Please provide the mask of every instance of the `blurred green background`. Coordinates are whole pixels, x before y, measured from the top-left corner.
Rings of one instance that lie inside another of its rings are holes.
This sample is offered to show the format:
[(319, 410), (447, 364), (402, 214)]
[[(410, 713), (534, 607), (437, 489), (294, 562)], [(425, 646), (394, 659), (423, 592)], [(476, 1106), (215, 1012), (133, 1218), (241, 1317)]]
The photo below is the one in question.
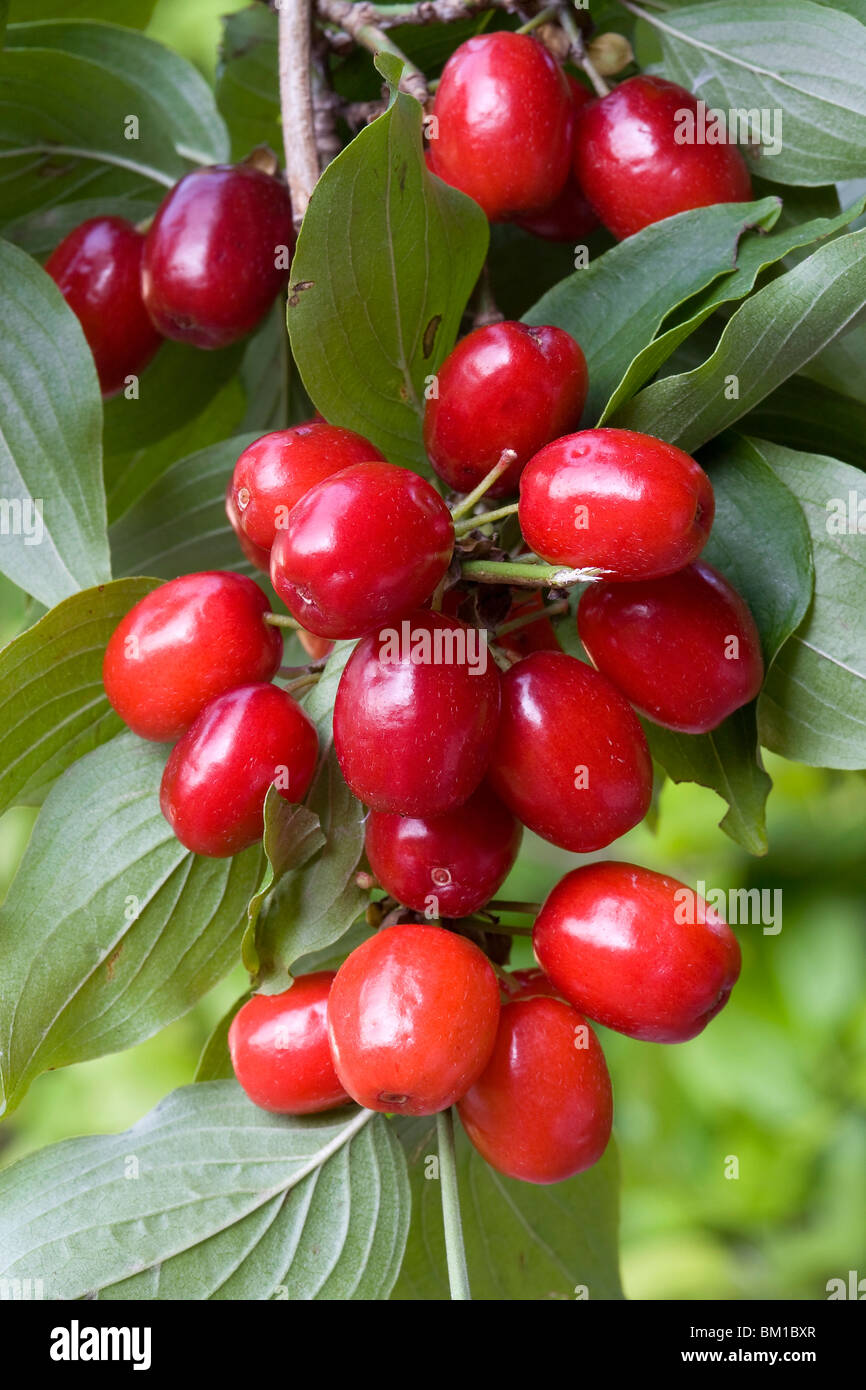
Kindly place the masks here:
[[(714, 794), (691, 785), (662, 787), (657, 831), (642, 826), (606, 852), (713, 888), (754, 887), (783, 890), (781, 933), (763, 936), (761, 926), (740, 927), (744, 971), (728, 1006), (703, 1035), (685, 1046), (646, 1045), (600, 1030), (613, 1077), (622, 1168), (622, 1263), (627, 1296), (646, 1299), (822, 1299), (827, 1280), (866, 1265), (866, 775), (823, 772), (767, 759), (775, 785), (769, 808), (770, 855), (751, 860), (717, 828), (725, 806)], [(208, 1032), (246, 984), (241, 968), (187, 1016), (135, 1050), (40, 1077), (19, 1110), (0, 1129), (0, 1166), (61, 1137), (126, 1128), (175, 1087), (189, 1082)], [(158, 0), (149, 33), (183, 52), (208, 75), (214, 73), (221, 13), (243, 7), (228, 0)], [(578, 859), (527, 835), (523, 856), (501, 896), (535, 901)], [(0, 819), (0, 895), (6, 894), (36, 813), (18, 808)], [(0, 580), (0, 641), (7, 641), (26, 620), (25, 596)], [(528, 963), (528, 948), (521, 942), (514, 963)], [(738, 1160), (739, 1178), (729, 1178), (732, 1157)]]

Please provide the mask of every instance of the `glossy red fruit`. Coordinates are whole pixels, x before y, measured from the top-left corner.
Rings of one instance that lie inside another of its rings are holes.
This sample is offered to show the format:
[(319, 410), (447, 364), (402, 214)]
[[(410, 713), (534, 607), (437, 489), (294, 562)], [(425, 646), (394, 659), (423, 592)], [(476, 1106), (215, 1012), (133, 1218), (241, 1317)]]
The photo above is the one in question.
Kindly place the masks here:
[[(497, 645), (516, 661), (534, 651), (548, 650), (559, 651), (561, 646), (550, 618), (541, 615), (536, 621), (527, 621), (523, 626), (497, 636)], [(514, 599), (503, 626), (528, 618), (535, 612), (543, 612), (545, 604), (544, 596), (539, 592), (514, 590)]]
[(577, 1011), (561, 1000), (537, 996), (508, 1002), (502, 1008), (494, 1050), (485, 1071), (458, 1104), (458, 1113), (472, 1143), (490, 1165), (510, 1177), (538, 1184), (559, 1183), (592, 1166), (602, 1156), (610, 1137), (612, 1122), (612, 1088), (602, 1049), (593, 1031)]
[(164, 336), (207, 349), (218, 349), (248, 334), (261, 319), (288, 278), (288, 262), (296, 243), (288, 188), (276, 178), (248, 165), (218, 165), (196, 170), (184, 176), (165, 197), (146, 236), (141, 281), (143, 300), (152, 321)]
[(231, 485), (236, 509), (244, 532), (257, 545), (269, 553), (278, 529), (285, 529), (290, 511), (306, 492), (327, 477), (353, 464), (382, 459), (382, 455), (369, 441), (354, 432), (314, 420), (283, 430), (273, 431), (250, 444), (238, 458)]
[(652, 765), (643, 730), (623, 695), (588, 666), (565, 653), (544, 651), (532, 654), (509, 669), (502, 679), (502, 709), (488, 777), (495, 791), (529, 829), (562, 848), (583, 854), (603, 848), (637, 824), (649, 809), (652, 787)]
[(514, 817), (484, 783), (463, 806), (442, 815), (423, 819), (373, 811), (367, 819), (365, 847), (372, 871), (383, 888), (399, 902), (420, 912), (430, 910), (430, 915), (454, 918), (470, 915), (489, 901), (510, 872), (520, 846), (523, 831)]
[(334, 710), (334, 746), (343, 775), (354, 794), (374, 810), (410, 816), (431, 816), (445, 813), (464, 803), (482, 781), (492, 752), (500, 706), (500, 677), (479, 630), (435, 612), (418, 610), (391, 632), (369, 634), (359, 642), (340, 679)]
[(435, 488), (414, 472), (383, 462), (368, 462), (347, 468), (311, 488), (292, 509), (284, 529), (278, 532), (271, 553), (271, 578), (274, 588), (296, 619), (310, 632), (332, 639), (355, 637), (398, 620), (429, 598), (449, 567), (454, 543), (454, 530), (450, 512)]
[(269, 574), (270, 564), (270, 551), (263, 549), (257, 545), (247, 536), (242, 527), (240, 517), (235, 504), (231, 481), (228, 482), (226, 491), (225, 500), (226, 514), (234, 532), (241, 550), (245, 557), (258, 569)]
[(327, 1031), (327, 1001), (335, 971), (320, 971), (296, 978), (290, 989), (277, 995), (256, 994), (239, 1009), (229, 1028), (228, 1045), (235, 1076), (251, 1102), (270, 1112), (298, 1115), (325, 1111), (350, 1101), (334, 1071)]
[(609, 861), (586, 865), (567, 874), (551, 892), (534, 924), (533, 950), (545, 973), (575, 1007), (606, 1026), (638, 1039), (659, 1042), (683, 1042), (697, 1035), (723, 1007), (739, 975), (741, 957), (738, 941), (721, 917), (693, 891), (673, 878), (627, 863)]
[(556, 440), (535, 454), (525, 468), (520, 483), (519, 521), (524, 539), (532, 551), (551, 563), (575, 567), (599, 567), (609, 580), (634, 580), (670, 574), (696, 558), (708, 538), (714, 515), (714, 496), (710, 480), (698, 463), (683, 451), (656, 438), (629, 430), (601, 428), (581, 431)]
[(578, 627), (581, 640), (594, 665), (638, 708), (658, 724), (686, 733), (704, 733), (716, 727), (731, 713), (758, 695), (764, 671), (759, 632), (743, 599), (721, 574), (701, 560), (671, 576), (632, 584), (597, 584), (584, 591), (578, 609)]
[(330, 654), (334, 646), (334, 642), (311, 633), (303, 629), (299, 629), (297, 633), (298, 639), (307, 654), (316, 662), (325, 660)]
[(493, 1048), (500, 1012), (499, 991), (495, 973), (485, 956), (471, 941), (432, 925), (399, 925), (382, 930), (355, 950), (340, 967), (328, 1000), (328, 1029), (336, 1071), (345, 1090), (360, 1104), (372, 1110), (415, 1115), (431, 1114), (446, 1109), (462, 1096), (484, 1070)]
[(270, 680), (280, 666), (283, 644), (280, 632), (263, 621), (269, 605), (266, 595), (251, 579), (231, 572), (209, 571), (187, 575), (162, 585), (135, 605), (119, 624), (108, 643), (103, 665), (103, 680), (108, 699), (125, 723), (139, 736), (156, 741), (173, 741), (186, 731), (209, 701), (241, 684)]
[(436, 137), (429, 145), (432, 172), (476, 200), (492, 222), (507, 220), (544, 210), (560, 194), (569, 171), (574, 118), (573, 107), (564, 73), (547, 49), (534, 38), (500, 32), (469, 39), (458, 47), (445, 65), (433, 104)]
[(700, 126), (697, 101), (687, 90), (661, 77), (641, 75), (625, 80), (604, 97), (585, 106), (577, 115), (574, 148), (574, 170), (581, 188), (603, 223), (620, 240), (649, 225), (686, 210), (713, 204), (749, 201), (753, 195), (748, 170), (740, 150), (733, 144), (680, 143), (690, 121)]
[(302, 802), (314, 774), (318, 752), (318, 740), (314, 724), (290, 695), (273, 684), (257, 683), (239, 687), (211, 701), (172, 750), (162, 777), (159, 806), (180, 842), (190, 851), (212, 857), (226, 857), (237, 853), (258, 841), (263, 834), (263, 804), (270, 785), (275, 781), (280, 795), (289, 802)]
[(522, 997), (528, 997), (537, 995), (559, 999), (563, 998), (560, 991), (555, 987), (542, 970), (538, 968), (527, 968), (508, 972), (507, 979), (502, 987), (509, 998)]
[(491, 498), (515, 492), (524, 464), (544, 444), (578, 425), (586, 398), (588, 383), (586, 363), (581, 347), (565, 331), (549, 326), (533, 327), (517, 322), (505, 322), (478, 328), (459, 341), (438, 372), (438, 396), (425, 404), (424, 444), (437, 474), (454, 490), (470, 492), (499, 460), (504, 449), (513, 449), (518, 456), (487, 493)]
[[(577, 242), (586, 237), (599, 223), (572, 170), (568, 176), (561, 193), (548, 207), (528, 218), (515, 219), (523, 229), (545, 240)], [(592, 100), (592, 93), (570, 74), (566, 73), (575, 112)]]
[(118, 217), (99, 217), (83, 222), (56, 247), (44, 266), (79, 321), (94, 358), (102, 395), (107, 398), (121, 390), (128, 375), (137, 375), (148, 365), (163, 339), (153, 324), (143, 304), (140, 281), (144, 238), (128, 221)]

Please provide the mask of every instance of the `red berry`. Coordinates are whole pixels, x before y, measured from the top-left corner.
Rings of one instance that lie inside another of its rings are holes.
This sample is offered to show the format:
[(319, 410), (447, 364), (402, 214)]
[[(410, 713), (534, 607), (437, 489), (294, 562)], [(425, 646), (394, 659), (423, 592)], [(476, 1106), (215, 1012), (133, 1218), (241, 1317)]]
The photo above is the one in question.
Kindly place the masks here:
[[(598, 220), (591, 206), (583, 193), (573, 172), (568, 175), (561, 193), (548, 207), (530, 217), (515, 219), (523, 229), (545, 240), (577, 242), (583, 239), (597, 226)], [(592, 101), (592, 93), (570, 74), (566, 73), (575, 111)]]
[(568, 873), (551, 892), (537, 918), (533, 932), (533, 951), (546, 974), (572, 1004), (597, 1022), (637, 1039), (660, 1042), (681, 1042), (696, 1036), (724, 1005), (740, 973), (740, 945), (721, 917), (690, 889), (674, 879), (631, 864), (610, 861), (590, 864)]
[(118, 217), (98, 217), (82, 223), (57, 246), (45, 264), (45, 271), (52, 277), (80, 323), (95, 362), (102, 395), (108, 398), (122, 388), (128, 375), (137, 375), (148, 365), (163, 339), (149, 318), (142, 299), (140, 280), (144, 238), (128, 221)]
[(477, 201), (491, 221), (502, 221), (544, 210), (560, 194), (569, 171), (574, 115), (567, 82), (556, 60), (538, 40), (504, 31), (469, 39), (458, 47), (445, 65), (433, 105), (435, 139), (430, 138), (430, 163), (434, 173)]
[(310, 633), (300, 628), (297, 632), (298, 639), (301, 645), (310, 657), (317, 662), (325, 660), (330, 654), (334, 647), (334, 642)]
[(157, 741), (173, 741), (186, 731), (210, 700), (244, 683), (270, 680), (279, 668), (283, 644), (281, 634), (262, 620), (270, 605), (263, 591), (250, 579), (232, 572), (212, 571), (187, 575), (164, 584), (136, 604), (116, 628), (108, 643), (103, 665), (103, 680), (109, 701), (126, 724), (141, 737)]
[(526, 968), (508, 972), (506, 989), (509, 997), (526, 997), (539, 995), (557, 999), (561, 999), (562, 995), (556, 988), (540, 968)]
[(349, 1098), (340, 1084), (333, 1066), (327, 1032), (327, 998), (336, 972), (322, 971), (297, 978), (290, 989), (278, 995), (255, 995), (245, 1003), (232, 1020), (228, 1037), (229, 1049), (236, 1078), (252, 1102), (267, 1111), (297, 1115), (324, 1111), (348, 1102)]
[(686, 210), (713, 204), (749, 201), (753, 195), (748, 171), (741, 152), (732, 144), (678, 143), (677, 135), (687, 131), (686, 120), (697, 116), (697, 101), (687, 90), (660, 77), (641, 75), (629, 78), (604, 97), (585, 106), (577, 115), (573, 166), (581, 188), (605, 226), (620, 240), (648, 225)]
[(383, 888), (399, 902), (420, 912), (431, 908), (431, 915), (457, 918), (470, 915), (489, 901), (507, 876), (517, 856), (523, 830), (502, 802), (483, 783), (463, 806), (437, 817), (415, 818), (374, 811), (368, 817), (366, 829), (366, 850), (372, 871)]
[(450, 565), (455, 533), (450, 512), (434, 487), (414, 472), (381, 461), (352, 466), (312, 487), (292, 509), (284, 529), (277, 533), (271, 556), (271, 579), (275, 590), (298, 621), (310, 632), (333, 639), (360, 636), (374, 628), (397, 620), (429, 599)]
[(285, 529), (289, 512), (305, 493), (325, 478), (353, 464), (382, 459), (382, 455), (371, 443), (356, 433), (318, 421), (310, 421), (285, 430), (272, 431), (250, 444), (238, 458), (231, 484), (236, 508), (243, 531), (257, 545), (269, 553), (278, 529)]
[(231, 480), (226, 488), (225, 502), (226, 514), (238, 541), (241, 550), (245, 557), (258, 569), (269, 574), (270, 564), (270, 551), (263, 549), (252, 541), (244, 532), (234, 499)]
[(263, 316), (288, 278), (288, 261), (296, 242), (287, 187), (276, 178), (248, 165), (228, 166), (219, 165), (195, 170), (182, 178), (163, 200), (145, 240), (141, 285), (145, 306), (155, 326), (167, 337), (208, 349), (221, 348), (250, 332)]
[(513, 321), (477, 328), (458, 343), (438, 372), (438, 398), (427, 400), (424, 422), (424, 444), (437, 473), (453, 490), (470, 492), (499, 460), (504, 449), (513, 449), (518, 456), (487, 493), (491, 498), (515, 492), (525, 462), (544, 444), (578, 425), (589, 385), (583, 350), (568, 333), (552, 326), (532, 327)]
[(631, 584), (597, 584), (585, 591), (578, 607), (579, 636), (595, 666), (638, 708), (658, 724), (686, 733), (704, 733), (716, 727), (731, 713), (757, 696), (764, 676), (759, 632), (745, 602), (725, 578), (702, 560), (670, 576)]
[(542, 1185), (563, 1181), (588, 1168), (601, 1158), (610, 1137), (612, 1121), (612, 1090), (603, 1051), (593, 1031), (577, 1011), (561, 1000), (537, 996), (508, 1002), (502, 1008), (494, 1049), (485, 1071), (458, 1104), (458, 1112), (471, 1142), (489, 1164), (507, 1176)]
[(344, 1088), (360, 1104), (372, 1110), (415, 1115), (431, 1114), (446, 1109), (468, 1090), (484, 1069), (493, 1048), (500, 1011), (499, 990), (494, 971), (482, 952), (471, 941), (435, 926), (398, 925), (383, 930), (354, 950), (338, 971), (328, 1001), (328, 1029), (336, 1071)]
[(502, 709), (488, 777), (495, 791), (529, 829), (564, 849), (585, 853), (603, 848), (637, 824), (649, 809), (652, 787), (652, 763), (640, 723), (622, 695), (588, 666), (563, 652), (536, 652), (511, 667), (502, 679)]
[(287, 802), (302, 802), (311, 782), (317, 761), (318, 741), (315, 727), (300, 706), (285, 692), (273, 684), (258, 683), (241, 686), (211, 701), (176, 745), (167, 762), (160, 789), (160, 807), (178, 839), (190, 851), (215, 858), (237, 854), (260, 839), (263, 832), (263, 803), (272, 781)]
[(519, 518), (524, 539), (531, 550), (549, 562), (574, 567), (599, 567), (611, 581), (652, 578), (674, 572), (696, 558), (708, 538), (714, 515), (714, 497), (710, 480), (697, 462), (681, 450), (654, 437), (627, 430), (604, 428), (582, 431), (554, 441), (530, 459), (520, 480)]
[(500, 707), (500, 678), (479, 630), (437, 613), (417, 610), (396, 629), (370, 634), (359, 642), (340, 679), (334, 710), (334, 745), (343, 776), (357, 797), (375, 810), (410, 816), (438, 816), (464, 803), (481, 782), (490, 759)]

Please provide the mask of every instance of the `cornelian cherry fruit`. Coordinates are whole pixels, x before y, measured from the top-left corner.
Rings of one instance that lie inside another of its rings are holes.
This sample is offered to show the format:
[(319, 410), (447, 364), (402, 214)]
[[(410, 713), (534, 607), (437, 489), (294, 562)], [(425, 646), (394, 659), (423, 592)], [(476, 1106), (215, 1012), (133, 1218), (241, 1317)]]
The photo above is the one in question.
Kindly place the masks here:
[(141, 737), (157, 741), (174, 741), (184, 733), (211, 699), (245, 683), (270, 680), (279, 668), (283, 646), (282, 635), (263, 621), (269, 605), (266, 595), (251, 579), (231, 572), (211, 571), (189, 574), (166, 583), (138, 602), (118, 625), (108, 643), (103, 664), (103, 681), (109, 701), (126, 724)]
[(498, 980), (488, 960), (473, 942), (433, 925), (398, 925), (382, 930), (351, 953), (338, 971), (328, 999), (328, 1029), (336, 1072), (344, 1089), (360, 1104), (372, 1110), (413, 1115), (432, 1114), (447, 1108), (463, 1095), (484, 1070), (494, 1045), (500, 1009)]
[(725, 1004), (740, 972), (741, 955), (737, 939), (719, 914), (687, 886), (667, 876), (627, 863), (611, 861), (588, 864), (567, 874), (550, 892), (533, 928), (533, 948), (539, 964), (564, 997), (587, 1016), (612, 1029), (642, 1040), (671, 1043), (685, 1041), (697, 1035)]
[(312, 487), (338, 471), (357, 463), (382, 459), (380, 452), (367, 440), (354, 432), (314, 420), (287, 429), (269, 432), (246, 447), (238, 458), (231, 485), (235, 508), (242, 530), (256, 546), (267, 552), (271, 549), (278, 529), (285, 529), (289, 512)]
[(599, 428), (574, 433), (548, 444), (529, 461), (520, 480), (519, 522), (528, 547), (548, 562), (577, 568), (598, 567), (609, 581), (653, 578), (674, 572), (696, 558), (708, 538), (714, 515), (714, 494), (709, 478), (697, 462), (681, 450), (654, 437), (623, 429)]
[(417, 818), (373, 811), (367, 818), (365, 848), (373, 872), (381, 886), (399, 902), (419, 912), (431, 910), (433, 916), (456, 918), (470, 915), (489, 901), (507, 876), (517, 856), (523, 832), (515, 817), (483, 783), (463, 805), (438, 817)]
[(290, 197), (284, 182), (250, 165), (218, 165), (197, 169), (181, 178), (164, 199), (145, 238), (141, 283), (143, 300), (153, 324), (164, 336), (205, 349), (221, 348), (249, 333), (260, 321), (287, 280), (295, 239)]
[(414, 472), (383, 462), (366, 462), (347, 468), (312, 487), (291, 510), (284, 530), (278, 531), (271, 553), (271, 579), (276, 592), (303, 627), (322, 638), (353, 638), (399, 619), (430, 598), (449, 566), (455, 540), (451, 514), (440, 496), (427, 481)]
[[(567, 177), (561, 193), (547, 208), (529, 217), (516, 219), (517, 223), (526, 231), (544, 240), (579, 242), (597, 226), (598, 220), (572, 171)], [(566, 74), (572, 98), (573, 109), (577, 111), (592, 100), (592, 93), (575, 79), (571, 73)]]
[(143, 303), (140, 283), (144, 238), (130, 222), (118, 217), (97, 217), (80, 224), (56, 247), (44, 266), (79, 321), (94, 358), (102, 395), (109, 398), (122, 388), (128, 375), (137, 375), (147, 366), (162, 342), (162, 335), (151, 321)]
[(270, 1112), (298, 1115), (325, 1111), (350, 1101), (334, 1071), (327, 1031), (327, 998), (336, 972), (323, 971), (296, 978), (290, 989), (277, 995), (256, 994), (246, 1002), (234, 1017), (229, 1028), (228, 1043), (235, 1076), (251, 1102)]
[(687, 210), (712, 204), (746, 202), (752, 198), (751, 180), (743, 156), (734, 144), (712, 144), (696, 139), (687, 140), (690, 123), (698, 135), (698, 101), (686, 89), (658, 76), (641, 75), (626, 79), (605, 96), (586, 105), (577, 113), (574, 146), (574, 170), (580, 187), (604, 225), (620, 240), (651, 224)]
[(605, 847), (639, 822), (649, 809), (652, 789), (652, 763), (641, 724), (621, 693), (590, 667), (562, 652), (540, 651), (514, 664), (502, 677), (502, 709), (489, 772), (491, 787), (530, 830), (564, 849), (584, 854)]
[(369, 634), (358, 643), (340, 679), (334, 709), (334, 747), (344, 778), (355, 795), (374, 810), (416, 817), (441, 815), (464, 803), (481, 782), (491, 758), (500, 706), (500, 678), (479, 630), (441, 614), (419, 609), (396, 628)]
[(167, 762), (160, 788), (160, 808), (182, 845), (197, 854), (220, 858), (238, 853), (260, 839), (263, 832), (263, 807), (268, 788), (275, 782), (280, 795), (288, 802), (302, 802), (312, 780), (318, 756), (318, 736), (311, 720), (291, 696), (273, 684), (258, 683), (239, 686), (209, 703), (176, 745)]
[(564, 72), (546, 48), (533, 38), (504, 31), (472, 38), (461, 44), (446, 63), (434, 99), (429, 161), (434, 173), (478, 202), (491, 221), (504, 221), (542, 211), (561, 193), (569, 171), (575, 112)]
[(596, 584), (585, 590), (578, 608), (578, 628), (582, 643), (594, 664), (634, 705), (656, 723), (681, 732), (697, 734), (712, 730), (734, 711), (758, 696), (764, 672), (759, 631), (744, 600), (720, 573), (701, 560), (670, 576), (629, 584)]
[(239, 513), (235, 504), (231, 479), (227, 485), (225, 497), (225, 507), (227, 516), (242, 552), (249, 562), (264, 573), (269, 574), (270, 564), (270, 551), (262, 548), (254, 543), (243, 530)]
[(610, 1079), (602, 1049), (592, 1029), (578, 1011), (562, 1000), (536, 995), (504, 1003), (492, 1056), (481, 1076), (458, 1103), (458, 1112), (470, 1141), (489, 1164), (507, 1176), (538, 1184), (562, 1182), (599, 1161), (609, 1141), (612, 1123), (612, 1093)]
[(578, 427), (589, 384), (586, 363), (581, 347), (567, 332), (552, 326), (535, 327), (508, 321), (477, 328), (460, 341), (445, 361), (437, 374), (437, 396), (426, 401), (424, 423), (424, 444), (436, 472), (453, 490), (470, 492), (498, 462), (504, 449), (513, 450), (517, 456), (488, 492), (490, 498), (514, 493), (526, 461), (550, 440)]

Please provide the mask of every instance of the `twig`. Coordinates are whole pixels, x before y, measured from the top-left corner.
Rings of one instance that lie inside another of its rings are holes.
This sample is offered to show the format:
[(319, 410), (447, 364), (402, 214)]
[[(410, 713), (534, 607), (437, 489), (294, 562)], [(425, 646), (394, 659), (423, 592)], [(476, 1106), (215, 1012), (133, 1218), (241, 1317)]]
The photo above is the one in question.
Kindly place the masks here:
[(600, 75), (587, 55), (583, 35), (576, 21), (570, 0), (563, 0), (560, 6), (559, 21), (570, 41), (572, 59), (585, 72), (598, 96), (603, 97), (609, 94), (610, 88)]
[(295, 225), (299, 228), (320, 172), (315, 132), (311, 79), (312, 45), (312, 0), (281, 0), (278, 9), (278, 45), (281, 116), (287, 177)]
[(318, 0), (319, 13), (321, 17), (335, 24), (354, 39), (355, 43), (375, 54), (382, 52), (388, 53), (403, 62), (403, 71), (399, 85), (401, 90), (415, 97), (423, 106), (430, 97), (425, 76), (388, 37), (380, 21), (381, 15), (373, 5), (351, 3), (351, 0)]

